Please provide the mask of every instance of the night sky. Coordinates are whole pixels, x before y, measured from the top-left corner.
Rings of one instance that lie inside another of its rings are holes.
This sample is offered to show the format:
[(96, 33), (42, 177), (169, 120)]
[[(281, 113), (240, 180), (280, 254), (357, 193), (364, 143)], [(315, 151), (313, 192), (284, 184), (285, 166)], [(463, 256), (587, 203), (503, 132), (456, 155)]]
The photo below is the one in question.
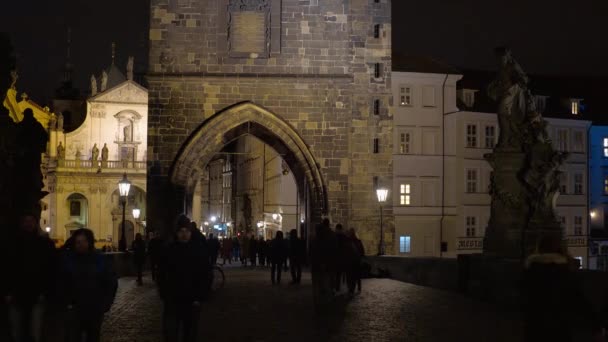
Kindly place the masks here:
[[(606, 40), (608, 29), (608, 2), (596, 0), (560, 1), (540, 0), (527, 1), (487, 0), (429, 0), (421, 1), (393, 0), (393, 47), (395, 53), (432, 56), (460, 68), (473, 69), (493, 69), (495, 64), (491, 48), (501, 45), (509, 45), (527, 72), (539, 74), (608, 76), (608, 44)], [(74, 65), (76, 85), (86, 91), (91, 73), (99, 74), (111, 62), (111, 41), (117, 43), (117, 63), (123, 68), (129, 55), (135, 55), (136, 70), (145, 71), (147, 63), (147, 29), (149, 13), (149, 0), (21, 0), (4, 3), (0, 16), (0, 31), (10, 32), (17, 52), (20, 72), (19, 89), (25, 91), (37, 101), (43, 103), (50, 99), (61, 78), (61, 67), (65, 63), (67, 28), (72, 28), (72, 61)]]

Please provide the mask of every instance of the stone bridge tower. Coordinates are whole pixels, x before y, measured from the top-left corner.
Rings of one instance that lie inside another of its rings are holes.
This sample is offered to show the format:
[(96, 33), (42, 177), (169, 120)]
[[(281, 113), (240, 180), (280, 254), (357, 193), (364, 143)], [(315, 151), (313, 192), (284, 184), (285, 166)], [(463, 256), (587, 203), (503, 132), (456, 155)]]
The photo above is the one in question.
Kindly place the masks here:
[[(165, 229), (171, 226), (174, 215), (188, 210), (195, 185), (208, 161), (227, 143), (244, 134), (254, 135), (281, 153), (295, 176), (302, 198), (308, 205), (308, 224), (314, 224), (323, 217), (356, 229), (366, 246), (368, 254), (376, 253), (380, 237), (379, 213), (375, 190), (379, 186), (392, 187), (392, 122), (390, 90), (391, 60), (391, 0), (151, 0), (149, 88), (148, 187), (148, 226), (152, 229)], [(393, 227), (391, 204), (384, 213), (385, 238), (388, 252), (392, 251)]]

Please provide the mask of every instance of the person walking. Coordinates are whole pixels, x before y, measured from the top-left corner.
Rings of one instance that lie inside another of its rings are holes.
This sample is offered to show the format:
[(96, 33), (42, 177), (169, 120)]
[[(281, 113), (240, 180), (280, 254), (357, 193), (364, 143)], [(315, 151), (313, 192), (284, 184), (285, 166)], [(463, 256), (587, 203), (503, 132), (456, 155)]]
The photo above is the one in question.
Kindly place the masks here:
[(248, 235), (243, 235), (243, 236), (240, 242), (241, 250), (240, 258), (241, 262), (241, 263), (245, 268), (247, 265), (247, 261), (249, 257), (249, 240)]
[(235, 262), (239, 260), (240, 258), (240, 245), (239, 238), (235, 236), (235, 237), (232, 238), (232, 244), (233, 248), (232, 255), (234, 258), (234, 260)]
[(261, 237), (260, 235), (258, 242), (258, 249), (259, 263), (261, 267), (265, 267), (266, 263), (267, 255), (267, 243), (262, 235)]
[(352, 276), (352, 280), (356, 285), (358, 293), (362, 291), (361, 271), (363, 266), (362, 261), (365, 256), (365, 250), (362, 242), (356, 234), (355, 230), (352, 227), (348, 232), (348, 236), (355, 247), (356, 253), (351, 276)]
[(284, 262), (287, 257), (286, 242), (283, 237), (283, 231), (277, 231), (275, 237), (271, 242), (270, 250), (271, 264), (271, 278), (272, 284), (280, 284), (281, 280), (282, 266)]
[(114, 300), (118, 284), (114, 273), (106, 261), (105, 257), (95, 250), (93, 232), (87, 228), (82, 228), (73, 233), (73, 248), (66, 251), (62, 259), (59, 275), (59, 288), (61, 292), (61, 302), (67, 310), (67, 323), (66, 333), (69, 342), (96, 342), (100, 340), (100, 332), (104, 314), (109, 311)]
[(133, 256), (137, 274), (137, 282), (138, 286), (143, 285), (143, 281), (142, 276), (146, 258), (146, 245), (141, 234), (137, 232), (135, 239), (132, 243), (132, 248)]
[(159, 267), (160, 262), (162, 253), (163, 242), (158, 233), (152, 231), (152, 237), (148, 244), (148, 254), (152, 276), (153, 281), (156, 281), (158, 277)]
[(164, 305), (163, 310), (163, 318), (164, 338), (165, 342), (194, 342), (197, 335), (198, 321), (200, 314), (200, 306), (208, 288), (210, 269), (210, 258), (204, 251), (200, 242), (193, 240), (193, 233), (188, 225), (180, 225), (174, 233), (174, 240), (166, 249), (160, 270), (159, 285), (159, 292)]
[(30, 341), (39, 342), (41, 337), (44, 316), (54, 283), (54, 269), (56, 257), (56, 251), (53, 243), (49, 238), (44, 236), (39, 226), (39, 220), (34, 214), (26, 213), (20, 217), (19, 229), (12, 243), (5, 246), (6, 259), (2, 261), (6, 264), (5, 273), (0, 281), (3, 294), (4, 303), (8, 309), (10, 332), (14, 342)]
[(253, 267), (256, 267), (257, 263), (258, 245), (257, 240), (253, 234), (252, 234), (249, 241), (249, 256), (250, 262)]
[(232, 243), (232, 239), (230, 238), (224, 238), (222, 241), (222, 251), (223, 265), (225, 265), (227, 260), (230, 265), (232, 262), (232, 252), (233, 248)]
[(302, 240), (298, 238), (296, 229), (292, 229), (290, 232), (289, 241), (289, 248), (288, 252), (291, 271), (292, 280), (290, 284), (300, 284), (301, 282), (302, 264), (305, 258), (305, 247)]
[(210, 255), (210, 259), (211, 265), (216, 265), (218, 256), (220, 249), (220, 245), (219, 240), (213, 235), (215, 234), (210, 234), (209, 237), (208, 246)]

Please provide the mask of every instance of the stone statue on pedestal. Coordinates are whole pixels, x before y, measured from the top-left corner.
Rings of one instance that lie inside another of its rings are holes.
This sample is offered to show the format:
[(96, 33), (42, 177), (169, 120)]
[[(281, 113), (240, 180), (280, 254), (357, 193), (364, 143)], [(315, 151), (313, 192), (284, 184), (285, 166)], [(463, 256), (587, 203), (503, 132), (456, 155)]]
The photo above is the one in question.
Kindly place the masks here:
[(62, 113), (59, 113), (57, 117), (57, 126), (56, 126), (58, 131), (63, 131), (64, 121), (64, 117)]
[(107, 88), (108, 76), (106, 72), (107, 71), (103, 71), (102, 73), (101, 80), (101, 92), (103, 92), (108, 89)]
[(57, 159), (60, 160), (65, 160), (65, 149), (61, 142), (59, 142), (59, 144), (57, 147)]
[(95, 96), (96, 95), (98, 90), (97, 87), (97, 80), (94, 75), (91, 75), (90, 81), (91, 91), (91, 96)]
[(509, 50), (502, 48), (496, 51), (500, 61), (500, 68), (497, 78), (488, 88), (488, 94), (498, 103), (499, 140), (493, 152), (485, 156), (493, 169), (490, 188), (492, 199), (490, 220), (484, 243), (484, 255), (505, 258), (522, 258), (533, 252), (540, 237), (549, 234), (561, 235), (561, 228), (555, 217), (554, 209), (559, 183), (559, 168), (567, 155), (554, 151), (546, 130), (546, 123), (536, 108), (534, 98), (528, 87), (528, 78)]
[(108, 161), (109, 151), (107, 145), (107, 143), (104, 143), (104, 145), (102, 149), (102, 161)]
[(98, 161), (99, 157), (99, 150), (96, 143), (95, 143), (92, 149), (92, 165), (95, 166), (96, 166), (96, 162)]

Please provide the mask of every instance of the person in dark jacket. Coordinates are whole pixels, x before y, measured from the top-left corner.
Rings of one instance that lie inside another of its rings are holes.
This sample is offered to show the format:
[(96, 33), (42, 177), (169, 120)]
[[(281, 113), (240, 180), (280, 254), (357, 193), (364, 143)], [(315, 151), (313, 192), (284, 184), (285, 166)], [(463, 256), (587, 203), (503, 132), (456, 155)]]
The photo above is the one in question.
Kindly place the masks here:
[(257, 262), (258, 246), (257, 240), (253, 234), (252, 235), (249, 241), (249, 256), (250, 262), (253, 267), (255, 267)]
[(132, 243), (132, 248), (133, 256), (137, 274), (137, 283), (140, 287), (143, 283), (142, 277), (143, 269), (145, 264), (146, 256), (146, 246), (142, 236), (140, 233), (136, 233), (135, 239)]
[(193, 233), (188, 225), (183, 225), (176, 230), (174, 242), (167, 246), (161, 266), (161, 275), (159, 279), (159, 291), (164, 304), (163, 320), (164, 330), (164, 338), (166, 342), (194, 341), (197, 335), (197, 325), (200, 313), (200, 305), (206, 294), (209, 282), (210, 259), (201, 244), (192, 239)]
[(353, 244), (356, 252), (351, 271), (352, 271), (350, 277), (353, 284), (356, 284), (358, 292), (361, 292), (362, 283), (361, 279), (362, 261), (365, 254), (365, 250), (362, 242), (356, 234), (355, 230), (352, 227), (348, 232), (348, 236)]
[(3, 294), (3, 298), (8, 309), (13, 340), (17, 342), (26, 341), (40, 341), (44, 315), (54, 282), (54, 275), (53, 270), (56, 254), (53, 242), (47, 237), (43, 236), (38, 223), (38, 218), (33, 214), (25, 214), (20, 219), (20, 226), (13, 243), (6, 245), (6, 272), (0, 281)]
[(210, 255), (210, 261), (213, 266), (217, 263), (218, 254), (220, 250), (221, 247), (219, 241), (213, 234), (209, 234), (208, 246)]
[(538, 244), (537, 253), (531, 255), (526, 259), (523, 277), (523, 291), (524, 329), (525, 341), (557, 341), (568, 342), (573, 341), (572, 330), (572, 314), (576, 313), (585, 316), (584, 321), (590, 324), (596, 336), (601, 333), (601, 326), (593, 315), (593, 311), (584, 297), (580, 285), (577, 280), (572, 260), (563, 251), (561, 237), (557, 235), (546, 235), (541, 237)]
[(162, 254), (163, 241), (157, 233), (153, 232), (150, 240), (148, 244), (148, 254), (152, 276), (152, 280), (156, 281), (158, 277), (159, 267)]
[(313, 297), (316, 311), (321, 311), (330, 303), (334, 295), (334, 289), (335, 269), (337, 244), (335, 235), (330, 226), (329, 219), (324, 219), (322, 224), (315, 225), (315, 234), (314, 238), (311, 242), (311, 269), (313, 285)]
[(83, 340), (87, 342), (94, 342), (99, 341), (101, 327), (104, 314), (111, 308), (117, 289), (117, 279), (106, 261), (104, 256), (96, 251), (94, 245), (94, 236), (92, 230), (82, 228), (73, 233), (73, 248), (66, 251), (61, 262), (59, 288), (62, 292), (62, 302), (68, 311), (68, 316), (67, 334), (70, 341), (79, 342)]
[(235, 262), (239, 260), (240, 258), (240, 245), (239, 238), (237, 237), (233, 237), (232, 242), (233, 250), (232, 254)]
[(302, 267), (302, 263), (304, 262), (306, 250), (304, 244), (302, 240), (298, 238), (296, 229), (292, 229), (290, 232), (289, 249), (289, 261), (291, 269), (291, 275), (292, 279), (291, 284), (300, 284), (301, 280)]
[(283, 231), (277, 231), (275, 237), (271, 242), (270, 250), (271, 264), (271, 278), (272, 284), (280, 284), (281, 280), (282, 266), (284, 262), (287, 257), (287, 250), (285, 241), (283, 237)]

